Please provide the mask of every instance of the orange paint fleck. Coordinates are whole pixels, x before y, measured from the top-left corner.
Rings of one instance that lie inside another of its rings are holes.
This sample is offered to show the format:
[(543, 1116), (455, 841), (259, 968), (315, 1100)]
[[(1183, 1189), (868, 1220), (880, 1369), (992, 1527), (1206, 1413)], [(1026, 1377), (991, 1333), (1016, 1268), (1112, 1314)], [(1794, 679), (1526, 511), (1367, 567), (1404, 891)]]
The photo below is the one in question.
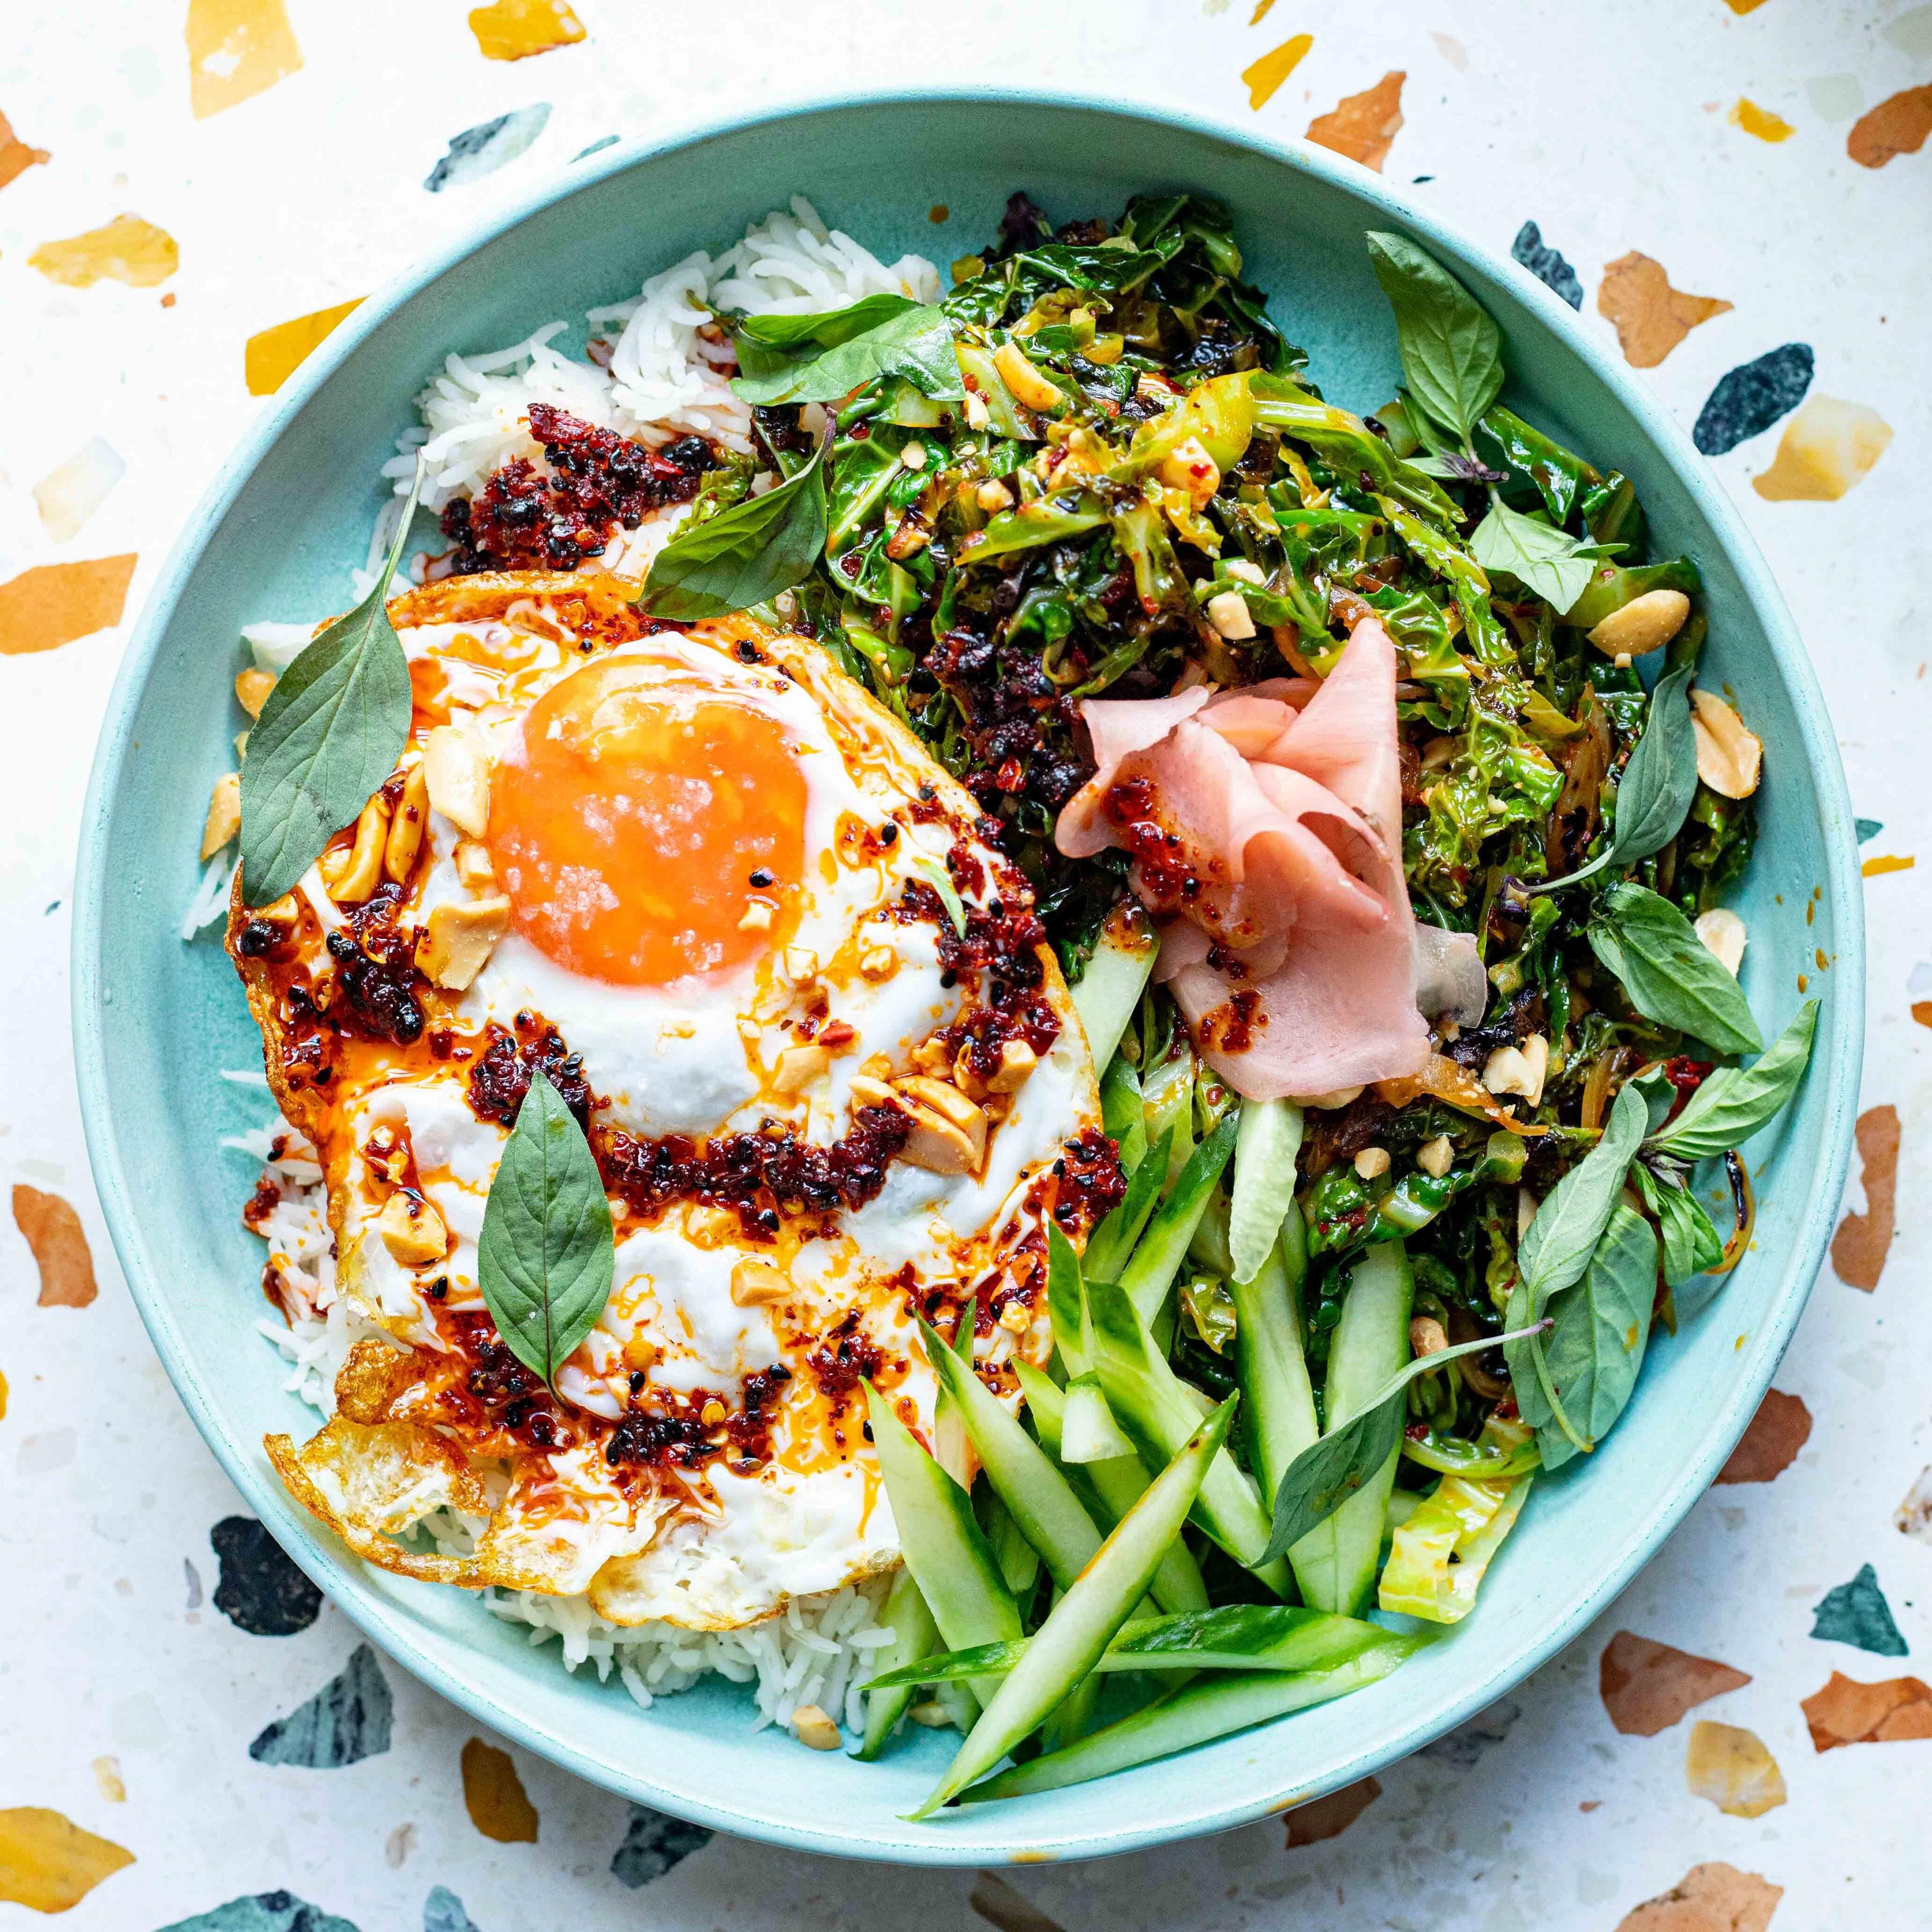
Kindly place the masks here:
[(14, 1186), (11, 1206), (16, 1224), (32, 1252), (40, 1273), (39, 1306), (84, 1307), (96, 1299), (98, 1287), (84, 1229), (75, 1210), (62, 1197), (22, 1184)]
[(1286, 1846), (1291, 1849), (1334, 1838), (1348, 1828), (1381, 1794), (1382, 1786), (1372, 1776), (1299, 1805), (1287, 1814)]
[(1753, 478), (1754, 488), (1770, 500), (1837, 500), (1856, 486), (1877, 462), (1892, 440), (1893, 430), (1875, 411), (1861, 405), (1814, 393), (1788, 421), (1771, 468)]
[(69, 1910), (112, 1874), (136, 1862), (126, 1849), (82, 1829), (59, 1812), (37, 1806), (0, 1810), (0, 1899), (48, 1915)]
[(1871, 878), (1913, 869), (1916, 865), (1916, 856), (1876, 855), (1864, 862), (1862, 866), (1862, 877)]
[(509, 1754), (473, 1736), (461, 1748), (460, 1763), (465, 1805), (476, 1828), (482, 1834), (499, 1843), (537, 1842), (539, 1820), (524, 1790)]
[(1250, 109), (1258, 111), (1268, 103), (1313, 46), (1312, 34), (1298, 34), (1258, 58), (1244, 71), (1240, 78), (1249, 89)]
[(1802, 1702), (1815, 1749), (1820, 1753), (1855, 1743), (1917, 1740), (1932, 1738), (1932, 1688), (1916, 1678), (1907, 1677), (1869, 1683), (1850, 1679), (1834, 1670), (1825, 1687)]
[(1733, 307), (1727, 300), (1693, 296), (1671, 287), (1662, 264), (1635, 250), (1606, 265), (1597, 302), (1600, 314), (1612, 322), (1627, 361), (1634, 368), (1657, 367), (1693, 328)]
[(1858, 1117), (1855, 1130), (1867, 1205), (1865, 1214), (1847, 1214), (1834, 1235), (1831, 1252), (1834, 1270), (1846, 1284), (1867, 1292), (1876, 1290), (1895, 1232), (1897, 1171), (1902, 1142), (1901, 1125), (1897, 1108), (1888, 1103), (1868, 1110)]
[(512, 62), (586, 39), (587, 33), (565, 0), (493, 0), (493, 3), (471, 11), (467, 21), (484, 58)]
[(1922, 1000), (1912, 1003), (1910, 1009), (1911, 1016), (1916, 1022), (1932, 1029), (1932, 1000)]
[(5, 116), (0, 112), (0, 188), (3, 188), (32, 166), (46, 164), (51, 158), (49, 152), (34, 148), (18, 140)]
[(0, 1373), (0, 1420), (4, 1420), (7, 1412), (8, 1385), (4, 1373)]
[(274, 393), (294, 370), (361, 302), (361, 297), (272, 326), (249, 338), (244, 345), (244, 380), (250, 395), (264, 396)]
[(1874, 107), (1856, 122), (1847, 136), (1846, 152), (1860, 166), (1874, 170), (1884, 166), (1896, 156), (1918, 152), (1932, 133), (1932, 86), (1921, 86), (1900, 92)]
[(1748, 14), (1766, 3), (1766, 0), (1726, 0), (1726, 3), (1733, 14), (1740, 16)]
[(1713, 1483), (1720, 1485), (1771, 1482), (1791, 1465), (1809, 1437), (1813, 1425), (1809, 1411), (1800, 1397), (1772, 1389), (1768, 1391), (1745, 1432)]
[(1306, 139), (1379, 172), (1404, 119), (1400, 108), (1406, 72), (1391, 71), (1370, 90), (1342, 99), (1334, 110), (1312, 121), (1306, 131)]
[(1694, 1706), (1751, 1682), (1750, 1676), (1715, 1660), (1695, 1655), (1624, 1630), (1614, 1634), (1600, 1659), (1600, 1696), (1614, 1726), (1623, 1736), (1652, 1736), (1676, 1724)]
[(138, 560), (135, 554), (36, 567), (0, 585), (0, 655), (22, 655), (50, 650), (116, 625), (121, 621), (129, 583)]
[(103, 227), (43, 244), (28, 257), (28, 264), (50, 280), (64, 286), (87, 288), (103, 280), (116, 280), (134, 287), (153, 287), (175, 274), (178, 265), (178, 248), (171, 235), (141, 218), (123, 214)]
[(190, 0), (185, 32), (190, 68), (191, 107), (195, 118), (205, 119), (254, 97), (302, 68), (304, 59), (291, 28), (284, 0)]
[(1614, 1932), (1768, 1932), (1784, 1890), (1762, 1877), (1714, 1861), (1694, 1867), (1669, 1892), (1640, 1904), (1619, 1922)]
[(1750, 135), (1768, 143), (1775, 144), (1786, 140), (1796, 131), (1792, 126), (1774, 112), (1760, 107), (1747, 98), (1741, 96), (1726, 116), (1730, 124)]

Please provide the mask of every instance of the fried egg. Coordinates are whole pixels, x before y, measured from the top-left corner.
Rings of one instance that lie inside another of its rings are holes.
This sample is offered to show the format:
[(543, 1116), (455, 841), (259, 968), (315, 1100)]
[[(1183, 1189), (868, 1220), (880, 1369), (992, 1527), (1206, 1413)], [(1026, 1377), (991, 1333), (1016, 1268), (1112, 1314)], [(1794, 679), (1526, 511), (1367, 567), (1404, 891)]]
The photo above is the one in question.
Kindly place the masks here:
[[(980, 1372), (1011, 1397), (1013, 1360), (1046, 1358), (1045, 1234), (1050, 1222), (1079, 1241), (1118, 1187), (1084, 1037), (1018, 872), (986, 838), (975, 801), (814, 642), (734, 621), (681, 630), (652, 626), (593, 578), (454, 579), (392, 604), (416, 699), (410, 740), (392, 778), (286, 902), (232, 914), (230, 933), (285, 1112), (316, 1144), (327, 1180), (343, 1292), (396, 1349), (362, 1343), (338, 1387), (340, 1412), (314, 1444), (273, 1451), (294, 1489), (374, 1560), (455, 1581), (578, 1593), (610, 1621), (732, 1628), (897, 1562), (896, 1534), (862, 1424), (865, 1377), (930, 1442), (935, 1395), (916, 1321), (948, 1332), (974, 1303)], [(610, 1195), (616, 1244), (612, 1289), (598, 1321), (546, 1390), (497, 1340), (477, 1278), (488, 1190), (524, 1091), (541, 1070), (585, 1125)], [(389, 1540), (416, 1503), (462, 1508), (478, 1532), (473, 1558), (420, 1558)]]

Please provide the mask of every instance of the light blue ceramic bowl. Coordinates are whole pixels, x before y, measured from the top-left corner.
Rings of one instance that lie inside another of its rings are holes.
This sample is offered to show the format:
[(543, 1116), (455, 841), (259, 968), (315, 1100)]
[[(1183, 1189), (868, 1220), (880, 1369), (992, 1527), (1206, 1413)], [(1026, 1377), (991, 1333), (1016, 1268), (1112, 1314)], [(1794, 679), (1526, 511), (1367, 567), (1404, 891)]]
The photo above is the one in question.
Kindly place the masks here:
[[(74, 1022), (81, 1098), (100, 1197), (138, 1306), (188, 1411), (248, 1502), (319, 1585), (392, 1656), (500, 1732), (612, 1790), (728, 1831), (844, 1856), (944, 1863), (1106, 1853), (1239, 1824), (1374, 1772), (1495, 1700), (1602, 1611), (1701, 1492), (1750, 1417), (1797, 1322), (1840, 1194), (1858, 1085), (1863, 998), (1862, 914), (1853, 824), (1830, 722), (1798, 638), (1760, 555), (1722, 490), (1672, 420), (1540, 284), (1409, 206), (1375, 177), (1318, 149), (1288, 149), (1165, 110), (980, 93), (848, 101), (783, 110), (656, 146), (612, 149), (368, 300), (293, 378), (189, 521), (128, 648), (103, 733), (82, 837), (74, 937)], [(376, 476), (425, 376), (449, 350), (484, 350), (634, 291), (640, 278), (801, 191), (886, 259), (910, 248), (947, 261), (990, 232), (1010, 190), (1023, 185), (1059, 218), (1117, 211), (1134, 192), (1187, 187), (1227, 203), (1254, 277), (1330, 397), (1360, 410), (1387, 399), (1397, 373), (1392, 328), (1363, 246), (1367, 228), (1406, 230), (1455, 268), (1504, 327), (1514, 406), (1572, 446), (1635, 478), (1663, 552), (1688, 551), (1702, 568), (1712, 628), (1707, 670), (1740, 693), (1766, 748), (1761, 840), (1743, 910), (1751, 932), (1744, 976), (1756, 1012), (1781, 1026), (1808, 971), (1825, 1001), (1813, 1070), (1798, 1105), (1751, 1150), (1762, 1202), (1754, 1249), (1723, 1288), (1685, 1298), (1679, 1334), (1658, 1336), (1629, 1413), (1586, 1467), (1541, 1483), (1467, 1624), (1374, 1689), (1168, 1762), (1018, 1804), (976, 1807), (919, 1827), (902, 1822), (946, 1756), (940, 1737), (918, 1732), (878, 1766), (803, 1753), (785, 1736), (751, 1732), (748, 1698), (717, 1683), (640, 1712), (619, 1688), (571, 1676), (466, 1597), (368, 1571), (292, 1504), (264, 1463), (263, 1432), (314, 1427), (251, 1326), (261, 1313), (259, 1246), (237, 1222), (252, 1166), (216, 1142), (262, 1118), (261, 1096), (217, 1078), (217, 1068), (259, 1064), (259, 1042), (219, 946), (178, 939), (208, 784), (230, 763), (238, 627), (259, 617), (319, 616), (341, 608), (380, 500)]]

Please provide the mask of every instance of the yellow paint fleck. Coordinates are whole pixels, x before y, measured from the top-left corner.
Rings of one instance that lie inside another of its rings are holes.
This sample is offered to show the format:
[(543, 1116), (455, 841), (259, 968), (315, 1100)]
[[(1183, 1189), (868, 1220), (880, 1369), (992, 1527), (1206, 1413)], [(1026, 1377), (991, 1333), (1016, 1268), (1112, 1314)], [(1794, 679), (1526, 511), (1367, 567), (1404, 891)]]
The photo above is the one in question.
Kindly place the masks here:
[(1766, 0), (1726, 0), (1726, 4), (1734, 14), (1742, 16), (1750, 14), (1766, 3)]
[(1274, 94), (1312, 48), (1313, 35), (1304, 32), (1294, 36), (1256, 60), (1244, 71), (1240, 78), (1249, 89), (1250, 109), (1259, 111)]
[(45, 164), (52, 158), (48, 151), (39, 149), (18, 140), (4, 114), (0, 114), (0, 188), (3, 188), (32, 166)]
[(171, 235), (139, 217), (122, 214), (102, 227), (44, 244), (29, 255), (28, 264), (51, 280), (63, 286), (83, 289), (106, 278), (138, 288), (153, 287), (172, 275), (178, 267), (178, 248)]
[(1700, 1719), (1693, 1727), (1687, 1748), (1686, 1782), (1691, 1795), (1708, 1799), (1727, 1815), (1755, 1818), (1786, 1802), (1786, 1787), (1778, 1765), (1762, 1741), (1749, 1730)]
[(1863, 862), (1861, 874), (1866, 878), (1914, 868), (1916, 862), (1915, 855), (1876, 855)]
[(0, 655), (22, 655), (50, 650), (118, 624), (123, 612), (128, 586), (137, 561), (135, 554), (37, 567), (0, 584)]
[(1752, 479), (1758, 494), (1772, 500), (1837, 500), (1856, 485), (1877, 462), (1894, 437), (1892, 430), (1876, 412), (1868, 407), (1814, 393), (1788, 421), (1771, 467)]
[(1796, 989), (1801, 995), (1808, 992), (1809, 982), (1807, 975), (1801, 974), (1797, 976)]
[[(4, 1420), (7, 1412), (8, 1386), (4, 1373), (0, 1373), (0, 1420)], [(1932, 1025), (1932, 1020), (1928, 1020), (1927, 1023)]]
[(1792, 126), (1774, 112), (1759, 106), (1747, 98), (1741, 96), (1726, 116), (1731, 124), (1765, 142), (1774, 144), (1786, 140), (1796, 131)]
[(195, 118), (205, 119), (260, 94), (302, 68), (304, 62), (290, 24), (284, 0), (190, 0), (185, 33), (190, 68), (191, 107)]
[(1260, 24), (1273, 8), (1276, 0), (1258, 0), (1250, 17), (1250, 24), (1251, 27)]
[(299, 365), (360, 303), (361, 297), (272, 326), (248, 338), (244, 346), (244, 377), (248, 393), (256, 397), (274, 394)]
[(518, 60), (586, 39), (586, 32), (566, 0), (494, 0), (492, 4), (472, 10), (467, 20), (484, 58), (501, 61)]
[(92, 1768), (99, 1790), (104, 1799), (110, 1803), (125, 1803), (127, 1794), (117, 1758), (111, 1755), (102, 1755), (92, 1760)]
[(1815, 964), (1820, 971), (1828, 970), (1830, 962), (1825, 951), (1821, 948), (1815, 948), (1814, 952)]
[(508, 1754), (472, 1736), (461, 1748), (460, 1766), (465, 1804), (476, 1827), (482, 1835), (497, 1842), (537, 1842), (539, 1819), (525, 1791)]
[(86, 1831), (56, 1810), (36, 1806), (0, 1810), (0, 1900), (49, 1914), (69, 1910), (112, 1874), (134, 1862), (134, 1855), (118, 1845)]

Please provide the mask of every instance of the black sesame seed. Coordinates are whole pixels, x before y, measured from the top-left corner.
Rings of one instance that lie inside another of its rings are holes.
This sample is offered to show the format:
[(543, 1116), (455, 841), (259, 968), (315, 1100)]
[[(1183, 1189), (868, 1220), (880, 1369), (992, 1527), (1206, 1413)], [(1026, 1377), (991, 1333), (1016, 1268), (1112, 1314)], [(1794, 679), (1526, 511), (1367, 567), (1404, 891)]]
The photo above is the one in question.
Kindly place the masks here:
[(753, 869), (748, 875), (748, 882), (752, 887), (760, 889), (769, 887), (775, 883), (775, 875), (767, 869), (761, 866)]
[(634, 1395), (643, 1389), (646, 1378), (644, 1372), (641, 1370), (634, 1370), (631, 1374), (628, 1379), (629, 1391)]
[(881, 844), (889, 848), (897, 842), (899, 829), (896, 823), (889, 821), (880, 830), (879, 838)]

